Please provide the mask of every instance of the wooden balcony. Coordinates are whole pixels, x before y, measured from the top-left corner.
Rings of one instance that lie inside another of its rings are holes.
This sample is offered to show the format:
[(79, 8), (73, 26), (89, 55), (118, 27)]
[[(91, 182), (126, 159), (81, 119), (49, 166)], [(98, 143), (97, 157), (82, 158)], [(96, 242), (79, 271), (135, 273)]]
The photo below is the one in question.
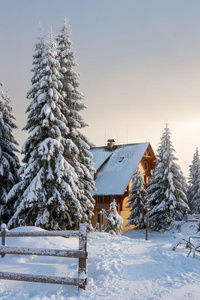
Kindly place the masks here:
[(95, 203), (95, 209), (99, 210), (104, 209), (106, 210), (109, 209), (110, 205), (109, 203)]

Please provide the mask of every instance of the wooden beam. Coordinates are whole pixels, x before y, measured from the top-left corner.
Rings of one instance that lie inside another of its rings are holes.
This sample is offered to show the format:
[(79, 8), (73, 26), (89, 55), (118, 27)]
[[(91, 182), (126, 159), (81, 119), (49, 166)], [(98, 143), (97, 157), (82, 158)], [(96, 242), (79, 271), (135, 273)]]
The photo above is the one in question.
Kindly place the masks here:
[(149, 213), (147, 213), (146, 218), (146, 240), (148, 240), (148, 236), (149, 226)]
[[(1, 230), (2, 244), (1, 242), (2, 246), (4, 246), (6, 245), (6, 224), (1, 224)], [(1, 255), (2, 253), (1, 257), (3, 258), (5, 255), (6, 254), (2, 252)]]
[[(6, 230), (6, 237), (39, 237), (48, 236), (53, 237), (57, 236), (66, 237), (76, 236), (78, 237), (80, 233), (79, 231), (42, 231), (24, 232), (18, 232), (10, 231)], [(0, 231), (0, 236), (2, 236), (3, 230), (1, 233)]]
[(9, 254), (28, 255), (33, 255), (52, 256), (62, 257), (79, 258), (85, 258), (86, 260), (87, 254), (84, 250), (64, 250), (52, 249), (36, 248), (16, 247), (0, 246), (0, 254)]
[[(76, 285), (80, 288), (85, 289), (87, 282), (86, 264), (87, 254), (87, 229), (86, 224), (80, 224), (79, 231), (48, 231), (26, 232), (9, 232), (6, 228), (6, 224), (1, 224), (1, 230), (0, 235), (2, 238), (2, 246), (0, 246), (0, 254), (2, 254), (2, 258), (6, 254), (29, 255), (37, 255), (54, 256), (75, 258), (79, 258), (78, 278), (70, 278), (50, 276), (40, 275), (24, 274), (4, 272), (0, 272), (0, 279), (15, 280), (22, 281), (39, 282), (61, 284)], [(6, 242), (6, 237), (40, 237), (42, 236), (52, 236), (50, 237), (60, 236), (64, 237), (77, 236), (79, 237), (79, 250), (66, 250), (52, 249), (16, 247), (11, 247), (5, 246)]]
[(38, 282), (48, 283), (53, 284), (60, 284), (73, 285), (81, 287), (85, 285), (85, 280), (83, 279), (71, 278), (63, 277), (51, 276), (41, 275), (25, 274), (6, 272), (0, 272), (0, 279), (12, 280), (19, 281)]
[[(79, 250), (84, 252), (87, 253), (87, 231), (86, 224), (80, 224), (79, 227), (80, 234), (79, 237)], [(87, 279), (86, 264), (86, 258), (79, 258), (78, 276), (79, 279), (84, 279), (84, 286), (79, 286), (79, 288), (81, 288), (85, 289), (85, 287), (87, 283)]]

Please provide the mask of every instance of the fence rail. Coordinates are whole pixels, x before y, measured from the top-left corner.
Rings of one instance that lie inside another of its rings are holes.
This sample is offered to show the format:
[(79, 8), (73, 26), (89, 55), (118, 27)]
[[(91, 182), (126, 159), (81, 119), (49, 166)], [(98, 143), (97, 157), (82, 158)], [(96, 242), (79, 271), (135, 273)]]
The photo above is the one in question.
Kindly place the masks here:
[(199, 222), (200, 220), (200, 214), (187, 214), (186, 217), (186, 222)]
[(84, 279), (60, 277), (54, 276), (37, 275), (29, 274), (23, 274), (7, 272), (0, 272), (0, 279), (9, 280), (21, 281), (36, 282), (40, 282), (54, 284), (74, 285), (84, 289), (85, 285), (85, 281)]
[[(2, 224), (1, 229), (0, 235), (2, 238), (2, 246), (0, 246), (0, 253), (3, 257), (7, 254), (30, 255), (35, 255), (54, 256), (59, 257), (78, 258), (79, 262), (78, 269), (78, 278), (72, 278), (53, 276), (40, 275), (28, 274), (24, 274), (9, 272), (0, 272), (0, 279), (23, 281), (39, 282), (56, 284), (75, 285), (80, 288), (85, 289), (87, 282), (86, 262), (87, 258), (87, 235), (86, 224), (80, 224), (78, 231), (51, 231), (29, 232), (13, 232), (8, 231), (5, 224)], [(57, 236), (66, 237), (75, 236), (79, 237), (79, 250), (65, 250), (53, 249), (21, 247), (12, 247), (6, 246), (6, 237), (40, 237), (45, 236), (53, 237)]]

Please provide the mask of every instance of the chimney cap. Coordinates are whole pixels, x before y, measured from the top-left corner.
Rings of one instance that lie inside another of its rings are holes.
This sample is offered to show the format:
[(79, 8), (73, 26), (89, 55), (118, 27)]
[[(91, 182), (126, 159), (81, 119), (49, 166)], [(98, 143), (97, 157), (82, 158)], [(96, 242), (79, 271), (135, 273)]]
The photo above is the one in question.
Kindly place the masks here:
[(109, 150), (113, 150), (112, 149), (115, 144), (115, 140), (113, 139), (108, 139), (107, 142), (107, 147)]
[(115, 143), (115, 140), (113, 139), (108, 139), (107, 142), (110, 143)]

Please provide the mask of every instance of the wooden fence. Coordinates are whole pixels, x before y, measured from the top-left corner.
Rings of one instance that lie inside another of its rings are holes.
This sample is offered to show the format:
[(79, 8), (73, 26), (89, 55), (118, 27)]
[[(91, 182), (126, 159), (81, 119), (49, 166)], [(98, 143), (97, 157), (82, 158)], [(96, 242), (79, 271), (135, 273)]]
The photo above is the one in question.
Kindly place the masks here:
[(187, 214), (185, 219), (187, 223), (188, 222), (199, 222), (200, 220), (200, 214)]
[[(1, 230), (0, 235), (2, 238), (2, 246), (0, 246), (0, 253), (3, 257), (7, 254), (31, 255), (54, 256), (59, 257), (78, 258), (79, 262), (78, 269), (78, 278), (70, 278), (54, 276), (37, 275), (6, 272), (0, 272), (0, 279), (15, 280), (19, 281), (40, 282), (46, 283), (57, 284), (74, 285), (80, 288), (85, 289), (87, 282), (86, 262), (87, 256), (87, 237), (86, 224), (80, 224), (79, 230), (75, 231), (46, 231), (24, 232), (18, 232), (8, 231), (5, 224), (1, 224)], [(6, 237), (42, 237), (44, 236), (55, 237), (55, 236), (68, 237), (79, 237), (79, 249), (75, 250), (64, 250), (54, 249), (36, 248), (14, 247), (10, 247), (6, 246)]]

